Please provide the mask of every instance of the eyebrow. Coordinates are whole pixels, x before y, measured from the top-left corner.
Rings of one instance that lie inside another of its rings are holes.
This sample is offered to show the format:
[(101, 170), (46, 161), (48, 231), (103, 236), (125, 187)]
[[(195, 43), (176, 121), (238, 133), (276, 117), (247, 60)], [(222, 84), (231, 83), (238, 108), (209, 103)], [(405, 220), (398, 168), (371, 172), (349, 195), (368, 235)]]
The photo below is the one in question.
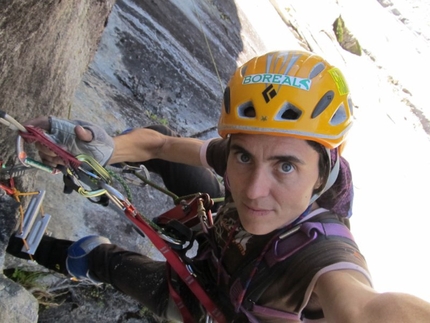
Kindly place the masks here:
[[(305, 163), (304, 161), (295, 156), (291, 155), (277, 155), (269, 157), (269, 160), (276, 160), (282, 162), (290, 162), (304, 165)], [(245, 153), (252, 156), (252, 154), (244, 148), (241, 146), (237, 144), (231, 144), (230, 149), (238, 152)]]

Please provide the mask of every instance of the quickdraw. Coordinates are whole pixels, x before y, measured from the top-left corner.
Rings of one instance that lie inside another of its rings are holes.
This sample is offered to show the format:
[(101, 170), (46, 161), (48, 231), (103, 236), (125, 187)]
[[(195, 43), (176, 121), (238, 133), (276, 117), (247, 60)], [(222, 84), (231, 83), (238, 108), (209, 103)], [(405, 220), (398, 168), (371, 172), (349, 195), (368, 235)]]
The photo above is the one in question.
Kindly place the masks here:
[[(147, 219), (132, 205), (129, 199), (112, 186), (112, 180), (110, 174), (96, 161), (89, 156), (81, 155), (75, 157), (54, 143), (39, 129), (22, 125), (4, 112), (0, 110), (0, 122), (19, 132), (17, 143), (18, 158), (24, 167), (34, 167), (56, 175), (60, 170), (70, 182), (74, 190), (85, 197), (90, 198), (101, 196), (106, 196), (121, 214), (125, 216), (143, 235), (147, 236), (154, 245), (165, 257), (169, 266), (173, 269), (200, 301), (208, 313), (207, 322), (227, 323), (224, 315), (203, 288), (184, 253), (180, 254), (177, 250), (183, 250), (189, 245), (188, 236), (176, 237), (177, 231), (168, 226), (164, 227)], [(180, 198), (173, 194), (158, 187), (162, 191), (171, 196), (177, 205), (169, 215), (179, 215), (176, 220), (184, 221), (184, 218), (198, 222), (205, 231), (213, 225), (210, 208), (213, 202), (207, 194), (199, 194)], [(65, 167), (53, 168), (29, 158), (25, 152), (22, 139), (32, 143), (37, 142), (44, 145), (56, 153), (64, 161)], [(134, 169), (134, 174), (146, 183), (150, 183), (146, 178)], [(161, 221), (167, 217), (160, 216)]]

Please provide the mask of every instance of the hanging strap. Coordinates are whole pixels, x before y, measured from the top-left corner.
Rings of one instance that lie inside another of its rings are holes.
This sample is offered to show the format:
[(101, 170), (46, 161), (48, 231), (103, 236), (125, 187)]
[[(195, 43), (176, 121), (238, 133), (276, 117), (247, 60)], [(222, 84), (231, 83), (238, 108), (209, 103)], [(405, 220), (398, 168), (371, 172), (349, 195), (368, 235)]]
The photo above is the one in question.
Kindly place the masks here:
[(178, 308), (182, 317), (184, 323), (185, 322), (193, 323), (195, 322), (190, 312), (184, 303), (183, 304), (182, 298), (173, 285), (173, 280), (172, 273), (175, 275), (175, 272), (173, 272), (171, 267), (169, 263), (167, 261), (166, 266), (166, 271), (167, 279), (169, 290), (170, 295), (173, 300)]

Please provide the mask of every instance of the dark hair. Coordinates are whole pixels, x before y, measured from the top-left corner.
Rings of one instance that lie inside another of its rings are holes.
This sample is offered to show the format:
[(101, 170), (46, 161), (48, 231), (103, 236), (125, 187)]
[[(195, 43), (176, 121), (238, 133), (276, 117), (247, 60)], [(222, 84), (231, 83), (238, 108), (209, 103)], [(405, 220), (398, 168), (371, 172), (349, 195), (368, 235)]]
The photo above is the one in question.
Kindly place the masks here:
[(323, 185), (314, 191), (314, 194), (319, 194), (324, 187), (331, 169), (338, 158), (339, 158), (339, 173), (333, 185), (316, 200), (319, 206), (330, 210), (343, 217), (350, 217), (352, 213), (352, 206), (354, 193), (353, 191), (352, 176), (349, 164), (343, 157), (338, 155), (337, 148), (330, 150), (331, 158), (331, 165), (329, 165), (329, 160), (327, 150), (320, 144), (313, 141), (307, 141), (310, 146), (318, 152), (320, 156), (319, 161), (319, 175)]
[(313, 194), (317, 194), (321, 192), (327, 182), (331, 166), (330, 164), (329, 166), (329, 160), (328, 156), (327, 151), (324, 146), (314, 141), (308, 140), (307, 139), (307, 143), (319, 154), (318, 168), (319, 166), (319, 178), (322, 184), (322, 185), (314, 190)]

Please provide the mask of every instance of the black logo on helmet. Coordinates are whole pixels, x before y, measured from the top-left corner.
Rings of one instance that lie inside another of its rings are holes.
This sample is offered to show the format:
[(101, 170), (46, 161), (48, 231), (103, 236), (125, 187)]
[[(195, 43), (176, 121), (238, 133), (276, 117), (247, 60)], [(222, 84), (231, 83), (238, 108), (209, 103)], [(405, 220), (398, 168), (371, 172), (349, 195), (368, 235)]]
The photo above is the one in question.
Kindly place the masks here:
[(272, 84), (266, 88), (262, 93), (263, 97), (264, 98), (266, 103), (267, 103), (277, 95), (277, 93), (273, 86), (273, 84)]

